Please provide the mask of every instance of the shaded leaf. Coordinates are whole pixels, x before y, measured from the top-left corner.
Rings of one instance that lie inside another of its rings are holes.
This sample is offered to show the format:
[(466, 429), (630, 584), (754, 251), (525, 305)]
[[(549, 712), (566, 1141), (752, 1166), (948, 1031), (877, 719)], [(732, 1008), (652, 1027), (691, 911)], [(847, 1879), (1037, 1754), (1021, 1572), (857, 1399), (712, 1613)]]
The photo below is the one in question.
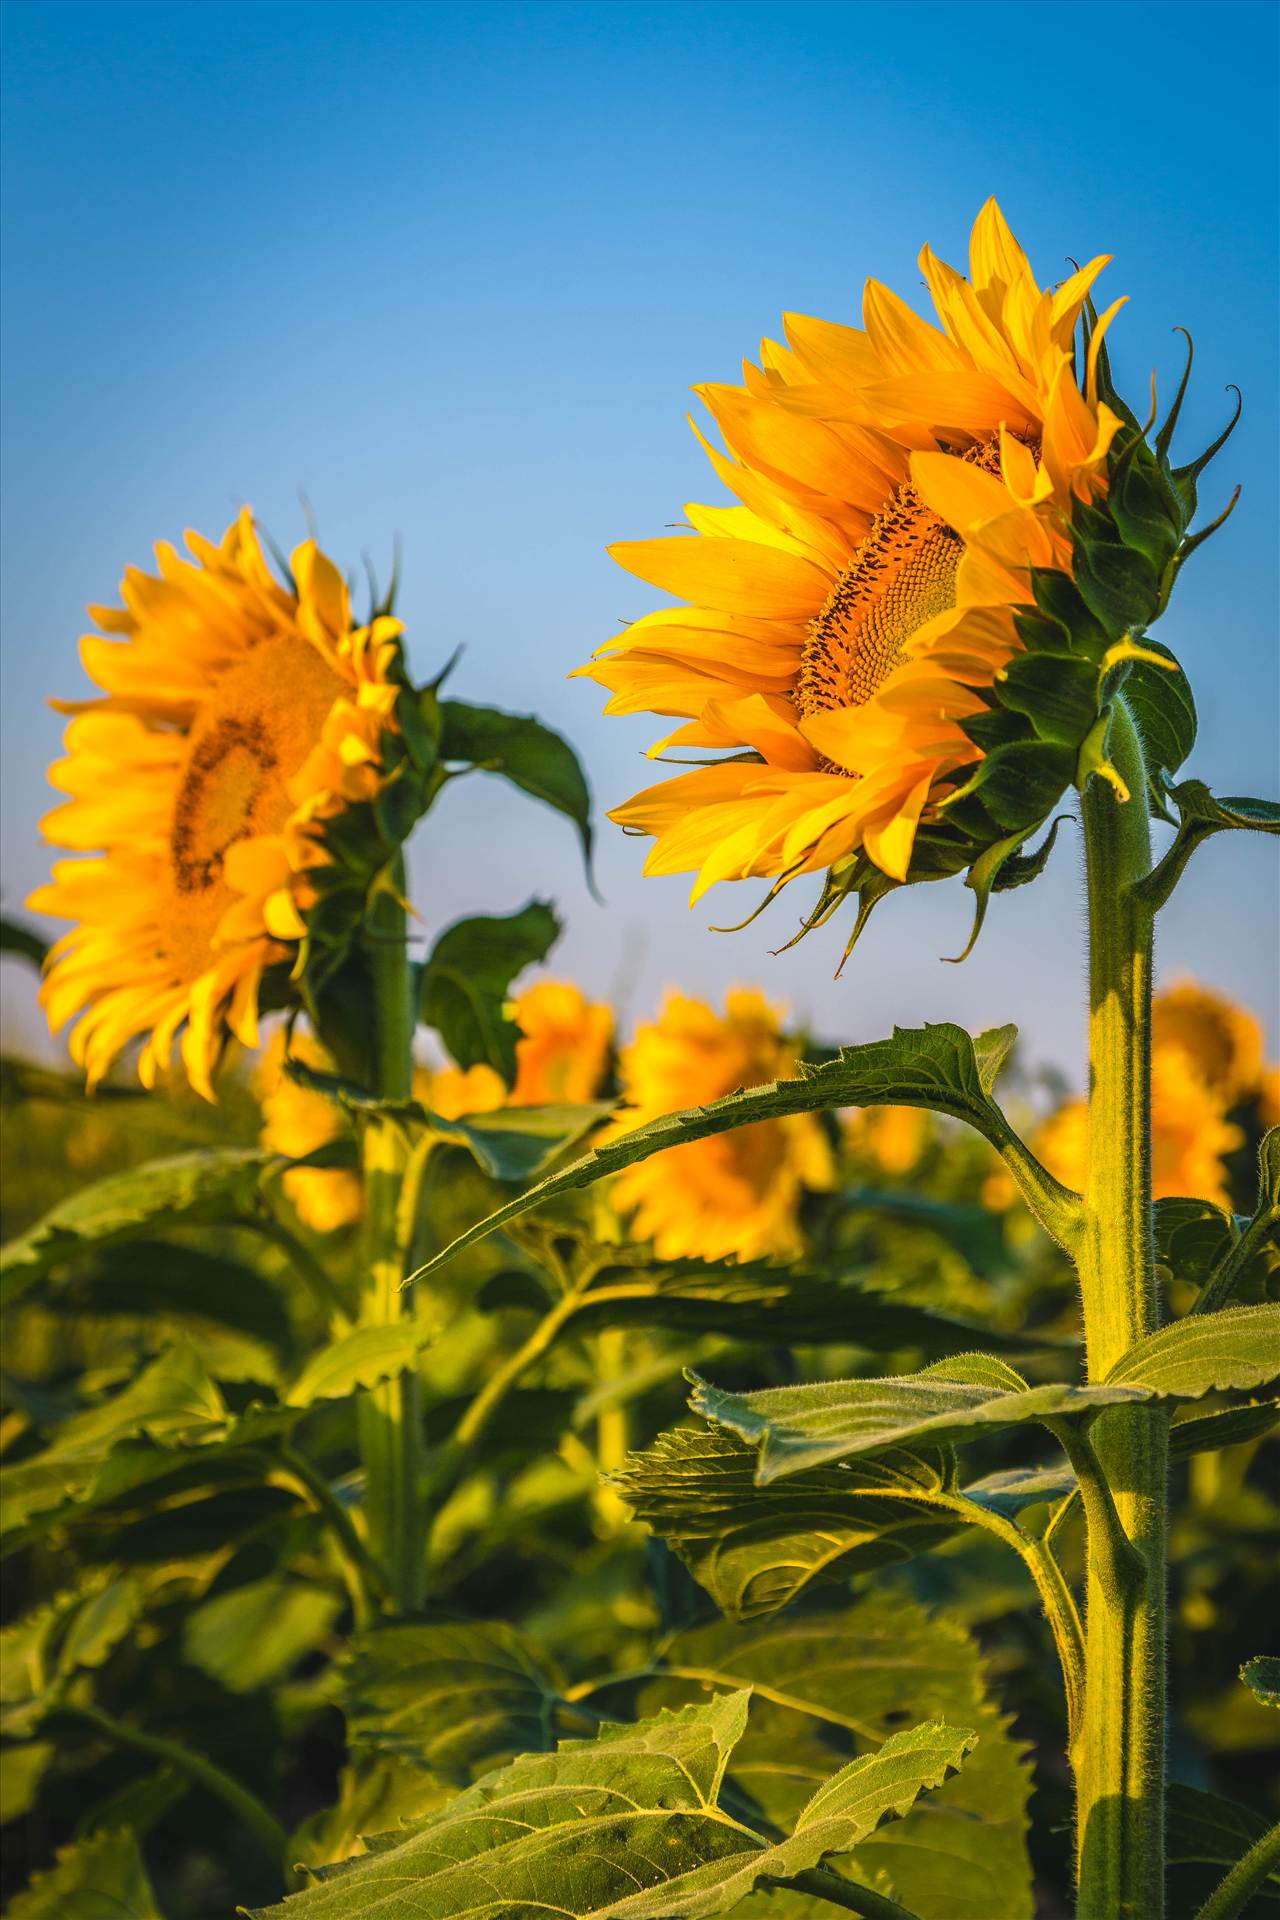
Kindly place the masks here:
[(566, 1742), (553, 1754), (526, 1756), (487, 1776), (402, 1841), (391, 1835), (375, 1852), (337, 1869), (285, 1905), (300, 1920), (350, 1920), (386, 1912), (389, 1898), (444, 1920), (489, 1909), (548, 1909), (574, 1920), (693, 1920), (725, 1912), (767, 1876), (784, 1881), (855, 1845), (886, 1816), (904, 1814), (921, 1794), (959, 1767), (973, 1742), (970, 1734), (939, 1724), (914, 1727), (840, 1769), (810, 1796), (788, 1837), (770, 1842), (719, 1804), (726, 1765), (746, 1725), (748, 1696), (744, 1691), (628, 1726), (606, 1726), (592, 1742)]
[(1123, 699), (1138, 729), (1147, 765), (1153, 772), (1174, 775), (1194, 748), (1198, 720), (1190, 684), (1169, 648), (1145, 635), (1141, 645), (1169, 659), (1173, 670), (1140, 660), (1132, 662), (1124, 682)]
[(560, 933), (560, 923), (549, 904), (534, 900), (516, 913), (503, 917), (477, 917), (456, 922), (440, 934), (423, 965), (420, 981), (420, 1018), (437, 1030), (454, 1061), (465, 1069), (482, 1062), (494, 1067), (510, 1085), (515, 1075), (515, 1026), (504, 1010), (512, 981), (526, 967), (544, 959)]
[(660, 1434), (651, 1449), (630, 1455), (611, 1482), (637, 1515), (676, 1552), (722, 1612), (737, 1620), (776, 1612), (813, 1586), (926, 1551), (963, 1525), (945, 1455), (896, 1450), (854, 1467), (819, 1467), (766, 1490), (755, 1485), (756, 1452), (731, 1432), (681, 1429)]
[(38, 969), (42, 968), (48, 951), (48, 943), (28, 923), (16, 921), (5, 915), (0, 915), (0, 953), (10, 953), (25, 959)]
[(221, 1223), (256, 1212), (263, 1171), (280, 1161), (277, 1155), (251, 1148), (211, 1148), (153, 1161), (94, 1183), (60, 1202), (19, 1240), (9, 1242), (0, 1254), (0, 1303), (7, 1304), (53, 1265), (111, 1241), (142, 1237), (175, 1225)]
[(589, 870), (591, 855), (590, 794), (578, 758), (567, 741), (534, 717), (447, 700), (440, 703), (442, 729), (439, 745), (440, 759), (481, 767), (502, 775), (518, 788), (565, 815), (575, 825)]
[(1189, 1457), (1197, 1452), (1213, 1451), (1263, 1437), (1274, 1430), (1280, 1422), (1280, 1399), (1220, 1409), (1208, 1414), (1176, 1415), (1170, 1430), (1170, 1456), (1175, 1460)]
[(351, 1745), (364, 1751), (409, 1762), (455, 1784), (463, 1784), (488, 1767), (526, 1751), (546, 1751), (552, 1744), (552, 1718), (561, 1683), (556, 1672), (524, 1637), (504, 1622), (394, 1624), (357, 1635), (343, 1671), (341, 1699)]
[(1241, 1680), (1261, 1703), (1280, 1708), (1280, 1658), (1272, 1656), (1257, 1656), (1246, 1662), (1240, 1671)]
[(1157, 1261), (1173, 1279), (1197, 1286), (1203, 1286), (1215, 1268), (1236, 1241), (1237, 1231), (1233, 1216), (1210, 1201), (1196, 1198), (1166, 1197), (1155, 1202), (1153, 1212)]
[(576, 1143), (611, 1112), (609, 1103), (584, 1103), (567, 1105), (510, 1107), (450, 1120), (424, 1109), (424, 1117), (436, 1135), (466, 1146), (484, 1172), (507, 1183), (527, 1180), (541, 1173), (568, 1148)]
[(35, 1804), (43, 1778), (57, 1751), (52, 1743), (32, 1741), (21, 1744), (6, 1744), (0, 1748), (0, 1824), (6, 1824), (23, 1818)]

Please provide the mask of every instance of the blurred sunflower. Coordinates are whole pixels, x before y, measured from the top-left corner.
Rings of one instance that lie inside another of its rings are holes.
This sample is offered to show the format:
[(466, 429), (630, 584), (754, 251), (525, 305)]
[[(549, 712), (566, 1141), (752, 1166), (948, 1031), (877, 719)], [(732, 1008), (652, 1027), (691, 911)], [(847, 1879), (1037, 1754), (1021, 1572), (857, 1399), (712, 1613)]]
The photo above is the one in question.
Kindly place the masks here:
[[(669, 1149), (619, 1174), (611, 1196), (617, 1211), (631, 1215), (634, 1235), (652, 1241), (660, 1259), (788, 1256), (803, 1249), (798, 1213), (803, 1191), (830, 1189), (836, 1176), (831, 1148), (817, 1116), (801, 1115), (766, 1121)], [(794, 1076), (800, 1055), (782, 1032), (780, 1013), (756, 990), (740, 988), (729, 990), (723, 1017), (706, 1003), (675, 993), (668, 994), (657, 1022), (641, 1027), (619, 1056), (625, 1114), (611, 1129), (615, 1136), (682, 1108), (699, 1106), (734, 1091)]]
[[(331, 1099), (296, 1082), (283, 1069), (288, 1055), (320, 1071), (335, 1072), (335, 1062), (319, 1041), (296, 1026), (291, 1033), (281, 1026), (272, 1034), (253, 1076), (253, 1088), (262, 1110), (261, 1146), (298, 1159), (348, 1134), (350, 1128), (342, 1111)], [(353, 1168), (296, 1169), (283, 1176), (282, 1187), (301, 1220), (318, 1233), (330, 1232), (359, 1220), (363, 1209), (363, 1184)]]
[(217, 545), (188, 532), (189, 561), (168, 545), (157, 546), (158, 576), (130, 568), (122, 585), (123, 609), (90, 609), (101, 630), (82, 640), (82, 663), (106, 698), (53, 704), (74, 716), (66, 732), (67, 755), (49, 777), (70, 799), (46, 818), (43, 832), (54, 845), (98, 858), (55, 863), (52, 883), (35, 891), (32, 909), (77, 923), (53, 948), (41, 998), (54, 1031), (79, 1016), (69, 1045), (92, 1087), (129, 1042), (146, 1033), (138, 1074), (148, 1086), (166, 1063), (180, 1027), (182, 1060), (193, 1086), (208, 1098), (224, 1028), (256, 1047), (259, 987), (265, 968), (292, 959), (309, 901), (308, 872), (325, 862), (324, 822), (352, 802), (372, 798), (380, 785), (382, 730), (394, 725), (401, 623), (384, 616), (355, 628), (346, 586), (333, 564), (309, 540), (292, 555), (293, 587), (279, 584), (267, 564), (247, 509)]
[(853, 1152), (887, 1174), (900, 1177), (911, 1171), (921, 1158), (931, 1134), (931, 1117), (924, 1109), (898, 1106), (868, 1107), (849, 1113), (845, 1122), (846, 1137)]
[[(1204, 1199), (1226, 1208), (1232, 1204), (1225, 1158), (1244, 1142), (1243, 1131), (1227, 1119), (1223, 1098), (1206, 1083), (1179, 1046), (1163, 1046), (1153, 1050), (1151, 1072), (1152, 1094), (1152, 1190), (1154, 1199), (1178, 1196)], [(1066, 1185), (1082, 1192), (1089, 1173), (1089, 1133), (1087, 1104), (1082, 1100), (1069, 1102), (1047, 1121), (1036, 1140), (1036, 1151), (1046, 1167)]]
[(746, 362), (743, 385), (696, 388), (720, 428), (727, 454), (704, 443), (715, 471), (742, 504), (685, 509), (694, 534), (615, 545), (612, 556), (640, 578), (690, 603), (646, 614), (578, 671), (611, 690), (607, 713), (650, 711), (686, 721), (652, 749), (726, 749), (728, 757), (648, 788), (612, 813), (614, 821), (655, 838), (646, 873), (695, 872), (691, 902), (719, 880), (820, 871), (860, 848), (888, 877), (905, 880), (919, 826), (936, 819), (960, 769), (983, 758), (962, 724), (990, 704), (984, 697), (1021, 646), (1013, 610), (1030, 602), (1029, 567), (1070, 571), (1072, 503), (1105, 491), (1105, 459), (1120, 419), (1098, 396), (1098, 348), (1119, 301), (1096, 323), (1083, 369), (1076, 364), (1074, 330), (1106, 255), (1074, 273), (1057, 291), (1042, 290), (993, 199), (974, 225), (968, 280), (925, 248), (920, 263), (942, 325), (929, 325), (883, 284), (867, 282), (862, 329), (789, 314), (784, 345), (765, 341), (760, 368)]
[(544, 980), (516, 997), (509, 1008), (521, 1036), (516, 1043), (517, 1076), (510, 1100), (513, 1105), (580, 1104), (596, 1098), (606, 1074), (613, 1034), (613, 1014), (607, 1004), (590, 1002), (580, 988), (571, 983)]
[(1152, 1012), (1152, 1050), (1181, 1052), (1197, 1075), (1231, 1108), (1241, 1099), (1258, 1098), (1264, 1083), (1264, 1039), (1260, 1021), (1247, 1009), (1189, 979), (1177, 981), (1154, 996)]

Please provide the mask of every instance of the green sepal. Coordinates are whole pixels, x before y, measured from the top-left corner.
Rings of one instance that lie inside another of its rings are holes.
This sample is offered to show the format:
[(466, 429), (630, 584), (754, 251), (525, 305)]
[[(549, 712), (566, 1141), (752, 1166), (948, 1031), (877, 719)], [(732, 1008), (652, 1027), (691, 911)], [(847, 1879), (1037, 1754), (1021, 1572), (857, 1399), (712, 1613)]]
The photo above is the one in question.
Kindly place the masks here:
[(997, 680), (997, 692), (1003, 706), (1028, 717), (1040, 739), (1055, 745), (1075, 747), (1090, 729), (1098, 709), (1097, 672), (1092, 660), (1044, 651), (1014, 656)]

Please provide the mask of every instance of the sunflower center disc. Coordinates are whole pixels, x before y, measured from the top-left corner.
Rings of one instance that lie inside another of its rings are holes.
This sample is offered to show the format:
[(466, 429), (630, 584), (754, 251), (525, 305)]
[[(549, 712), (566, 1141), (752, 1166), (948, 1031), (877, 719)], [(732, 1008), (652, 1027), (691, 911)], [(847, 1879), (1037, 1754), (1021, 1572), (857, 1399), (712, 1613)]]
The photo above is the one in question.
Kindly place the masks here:
[(325, 719), (345, 685), (314, 646), (297, 635), (287, 634), (266, 639), (217, 683), (191, 734), (187, 758), (176, 794), (171, 826), (170, 851), (173, 885), (190, 909), (198, 895), (211, 907), (227, 893), (221, 872), (227, 848), (250, 835), (280, 832), (294, 809), (287, 785), (321, 737)]
[[(865, 704), (904, 659), (909, 638), (930, 619), (954, 606), (956, 573), (964, 547), (958, 535), (925, 504), (909, 481), (899, 488), (854, 553), (819, 614), (811, 622), (803, 651), (797, 701), (802, 715)], [(987, 471), (999, 471), (998, 446), (993, 442), (970, 449), (963, 458)]]

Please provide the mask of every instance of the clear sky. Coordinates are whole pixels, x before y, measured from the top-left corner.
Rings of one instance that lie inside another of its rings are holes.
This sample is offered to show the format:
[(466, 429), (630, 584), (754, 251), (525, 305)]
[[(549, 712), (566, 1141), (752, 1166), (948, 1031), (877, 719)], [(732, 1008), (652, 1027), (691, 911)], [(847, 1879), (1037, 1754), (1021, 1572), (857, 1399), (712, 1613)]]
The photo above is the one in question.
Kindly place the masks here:
[[(661, 532), (689, 499), (722, 497), (684, 421), (690, 383), (731, 378), (786, 308), (852, 320), (868, 273), (918, 300), (920, 243), (963, 265), (971, 218), (994, 191), (1045, 280), (1101, 250), (1117, 256), (1102, 285), (1133, 298), (1111, 334), (1123, 383), (1143, 395), (1152, 365), (1171, 393), (1182, 322), (1194, 331), (1198, 362), (1182, 446), (1198, 449), (1224, 420), (1229, 380), (1244, 388), (1246, 415), (1206, 488), (1211, 505), (1244, 483), (1236, 518), (1186, 571), (1161, 634), (1182, 655), (1198, 694), (1202, 731), (1191, 769), (1220, 790), (1275, 795), (1277, 768), (1275, 9), (1269, 2), (848, 4), (392, 3), (388, 0), (6, 0), (4, 33), (4, 895), (11, 908), (45, 870), (36, 830), (60, 728), (44, 697), (83, 691), (75, 650), (85, 602), (111, 599), (123, 567), (189, 526), (217, 534), (246, 499), (283, 546), (305, 536), (298, 490), (311, 500), (324, 544), (345, 566), (405, 538), (404, 614), (422, 677), (465, 642), (456, 694), (540, 714), (579, 745), (601, 809), (644, 785), (653, 722), (601, 719), (599, 690), (565, 674), (654, 596), (607, 560), (606, 543)], [(970, 898), (954, 883), (885, 904), (840, 984), (834, 929), (773, 960), (795, 921), (789, 902), (735, 937), (707, 932), (708, 921), (739, 920), (757, 896), (739, 886), (688, 912), (685, 881), (641, 881), (644, 844), (601, 822), (600, 907), (583, 890), (569, 829), (495, 782), (462, 781), (430, 820), (414, 852), (415, 893), (429, 931), (470, 910), (511, 911), (534, 891), (558, 898), (570, 924), (559, 966), (646, 1014), (667, 982), (714, 994), (732, 979), (759, 980), (834, 1039), (874, 1038), (896, 1019), (1018, 1020), (1034, 1052), (1074, 1068), (1081, 1046), (1080, 886), (1072, 834), (1038, 885), (996, 900), (978, 951), (961, 969), (938, 962), (964, 945)], [(1202, 851), (1161, 926), (1161, 973), (1192, 972), (1247, 999), (1276, 1031), (1277, 865), (1267, 841), (1242, 835)], [(9, 976), (6, 1009), (22, 1022), (30, 991)]]

